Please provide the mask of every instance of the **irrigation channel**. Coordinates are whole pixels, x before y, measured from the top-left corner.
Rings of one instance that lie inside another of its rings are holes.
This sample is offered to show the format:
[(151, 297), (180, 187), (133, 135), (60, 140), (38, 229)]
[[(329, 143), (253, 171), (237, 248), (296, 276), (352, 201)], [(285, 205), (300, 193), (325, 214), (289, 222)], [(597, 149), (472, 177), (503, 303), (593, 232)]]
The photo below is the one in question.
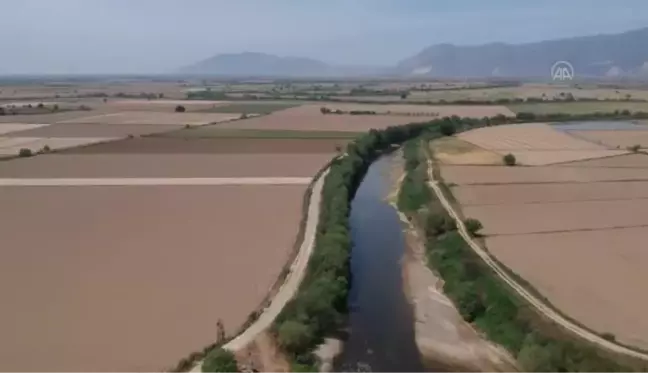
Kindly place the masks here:
[(335, 371), (424, 371), (420, 354), (415, 344), (413, 311), (404, 294), (402, 276), (401, 259), (405, 250), (405, 241), (401, 223), (397, 212), (386, 200), (389, 190), (389, 176), (390, 156), (384, 156), (371, 165), (351, 204), (350, 218), (353, 246), (350, 265), (352, 274), (351, 287), (349, 297), (349, 333), (342, 353), (336, 360)]

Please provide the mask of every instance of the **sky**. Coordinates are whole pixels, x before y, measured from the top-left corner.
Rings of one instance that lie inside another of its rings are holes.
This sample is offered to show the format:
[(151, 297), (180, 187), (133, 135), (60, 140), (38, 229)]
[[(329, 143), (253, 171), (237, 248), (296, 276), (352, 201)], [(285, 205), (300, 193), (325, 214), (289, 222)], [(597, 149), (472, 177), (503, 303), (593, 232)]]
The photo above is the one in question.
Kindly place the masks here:
[(444, 43), (471, 45), (493, 42), (520, 43), (603, 33), (615, 33), (648, 26), (648, 0), (296, 0), (0, 0), (3, 11), (0, 27), (0, 74), (39, 74), (166, 73), (220, 53), (261, 52), (287, 56), (312, 57), (332, 64), (386, 66), (411, 56), (430, 45)]

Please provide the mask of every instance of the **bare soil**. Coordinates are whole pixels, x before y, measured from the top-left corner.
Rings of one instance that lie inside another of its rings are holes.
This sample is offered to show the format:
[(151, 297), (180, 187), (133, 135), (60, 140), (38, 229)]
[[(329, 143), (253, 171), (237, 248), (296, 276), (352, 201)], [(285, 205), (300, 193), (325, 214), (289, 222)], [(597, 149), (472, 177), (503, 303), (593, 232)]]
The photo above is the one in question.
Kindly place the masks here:
[(51, 138), (23, 137), (13, 137), (1, 138), (0, 136), (0, 155), (17, 155), (21, 149), (25, 148), (29, 149), (34, 153), (41, 150), (46, 146), (51, 150), (64, 149), (101, 142), (114, 140), (114, 138), (94, 137)]
[(15, 131), (5, 135), (6, 136), (33, 137), (125, 137), (129, 135), (136, 136), (170, 131), (182, 129), (183, 125), (146, 124), (136, 125), (138, 124), (120, 125), (101, 123), (90, 124), (72, 123), (53, 124), (53, 125), (20, 131)]
[(516, 115), (505, 106), (487, 105), (478, 106), (462, 105), (436, 105), (432, 106), (418, 105), (379, 105), (365, 104), (343, 103), (324, 103), (321, 105), (308, 105), (318, 112), (321, 107), (326, 107), (332, 110), (353, 111), (351, 110), (368, 111), (374, 111), (378, 114), (392, 114), (413, 115), (418, 114), (425, 115), (429, 115), (433, 114), (440, 117), (456, 115), (462, 117), (467, 117), (482, 118), (485, 116), (491, 117), (500, 114), (508, 116)]
[(0, 177), (7, 178), (81, 178), (94, 177), (98, 178), (123, 177), (270, 177), (311, 177), (332, 158), (330, 154), (317, 153), (315, 154), (224, 154), (50, 154), (27, 158), (22, 158), (0, 163)]
[(434, 153), (434, 157), (443, 164), (468, 165), (502, 165), (502, 155), (479, 147), (469, 142), (465, 141), (453, 136), (449, 136), (434, 140), (430, 143), (430, 147)]
[(34, 129), (48, 125), (46, 124), (35, 124), (13, 123), (0, 123), (0, 135), (4, 136), (8, 136), (10, 133), (15, 132), (26, 131)]
[(237, 114), (207, 113), (188, 112), (182, 113), (170, 112), (136, 111), (123, 111), (125, 112), (107, 113), (103, 113), (94, 115), (90, 114), (83, 117), (78, 117), (73, 119), (61, 121), (56, 123), (97, 123), (119, 125), (147, 124), (154, 125), (170, 125), (174, 124), (179, 125), (201, 125), (232, 120), (241, 117)]
[(479, 184), (538, 183), (573, 182), (577, 183), (611, 181), (623, 181), (648, 180), (648, 168), (612, 168), (578, 167), (579, 161), (569, 165), (560, 165), (531, 167), (517, 166), (513, 167), (501, 166), (468, 166), (448, 165), (442, 166), (442, 175), (446, 182), (450, 182), (458, 184)]
[(319, 110), (319, 106), (305, 105), (275, 112), (269, 115), (226, 123), (218, 124), (219, 128), (249, 129), (274, 130), (307, 130), (330, 131), (349, 131), (354, 132), (367, 131), (373, 128), (385, 128), (392, 125), (404, 124), (413, 122), (430, 120), (424, 117), (381, 115), (354, 115), (322, 114)]
[[(116, 371), (156, 371), (173, 365), (178, 358), (212, 343), (217, 335), (216, 322), (221, 318), (228, 333), (235, 331), (263, 299), (283, 268), (295, 239), (305, 186), (149, 187), (4, 187), (0, 197), (2, 208), (0, 231), (4, 241), (3, 258), (0, 262), (0, 291), (3, 295), (3, 305), (0, 310), (0, 366), (1, 370)], [(244, 234), (242, 228), (254, 225), (255, 235)]]
[(641, 148), (648, 148), (648, 130), (630, 130), (612, 131), (614, 130), (606, 131), (591, 131), (570, 131), (570, 133), (582, 138), (595, 142), (600, 142), (605, 145), (614, 148), (618, 147), (622, 149), (636, 145), (640, 145)]
[(489, 249), (503, 263), (525, 279), (559, 309), (588, 327), (601, 333), (613, 333), (620, 342), (646, 349), (648, 345), (648, 320), (645, 316), (648, 311), (648, 302), (645, 296), (646, 268), (648, 261), (648, 253), (640, 243), (648, 240), (648, 228), (627, 228), (623, 229), (563, 233), (489, 237), (486, 241)]
[(648, 198), (648, 181), (629, 181), (621, 182), (550, 184), (524, 184), (472, 185), (456, 186), (452, 188), (453, 195), (458, 199), (463, 206), (480, 205), (520, 204), (537, 203), (565, 202), (586, 201), (592, 200), (637, 199)]
[(533, 150), (537, 151), (544, 150), (605, 150), (606, 147), (573, 137), (552, 128), (548, 125), (540, 123), (531, 123), (527, 124), (521, 124), (486, 127), (461, 133), (457, 136), (463, 140), (468, 141), (476, 145), (489, 150), (498, 151), (529, 150)]
[(69, 149), (64, 153), (69, 154), (142, 154), (159, 153), (168, 154), (175, 153), (194, 154), (199, 153), (222, 154), (237, 154), (241, 153), (264, 154), (327, 154), (331, 158), (337, 153), (336, 147), (344, 148), (350, 139), (273, 139), (237, 138), (193, 138), (189, 139), (160, 137), (143, 137), (130, 139), (81, 148)]
[(462, 209), (465, 216), (478, 219), (484, 224), (483, 235), (504, 235), (562, 231), (603, 229), (619, 227), (648, 226), (648, 199), (637, 199), (635, 200), (608, 200), (568, 202), (525, 204), (466, 206)]

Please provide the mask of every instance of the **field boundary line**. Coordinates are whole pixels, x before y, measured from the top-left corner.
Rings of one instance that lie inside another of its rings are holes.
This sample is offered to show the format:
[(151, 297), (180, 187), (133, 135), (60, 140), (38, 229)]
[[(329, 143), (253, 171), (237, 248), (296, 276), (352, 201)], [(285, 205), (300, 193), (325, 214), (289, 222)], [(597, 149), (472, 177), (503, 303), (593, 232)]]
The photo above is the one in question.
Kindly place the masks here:
[(437, 180), (431, 171), (433, 168), (428, 160), (428, 176), (430, 180), (429, 184), (433, 190), (443, 207), (456, 223), (457, 229), (461, 236), (469, 246), (497, 276), (515, 291), (520, 296), (543, 315), (552, 321), (587, 341), (614, 352), (625, 355), (648, 361), (648, 353), (641, 352), (607, 340), (595, 333), (581, 326), (570, 320), (549, 306), (543, 301), (530, 292), (507, 272), (498, 262), (491, 257), (489, 253), (475, 242), (468, 232), (463, 221), (449, 202), (441, 189)]
[[(268, 306), (264, 308), (258, 317), (249, 327), (225, 344), (221, 348), (235, 352), (245, 347), (250, 343), (261, 333), (269, 328), (288, 302), (296, 295), (302, 281), (306, 274), (307, 266), (315, 246), (315, 238), (319, 221), (320, 208), (323, 185), (330, 168), (328, 168), (322, 172), (314, 183), (312, 191), (310, 196), (303, 239), (300, 247), (291, 265), (283, 283), (280, 287)], [(200, 372), (204, 359), (194, 365), (190, 372)]]

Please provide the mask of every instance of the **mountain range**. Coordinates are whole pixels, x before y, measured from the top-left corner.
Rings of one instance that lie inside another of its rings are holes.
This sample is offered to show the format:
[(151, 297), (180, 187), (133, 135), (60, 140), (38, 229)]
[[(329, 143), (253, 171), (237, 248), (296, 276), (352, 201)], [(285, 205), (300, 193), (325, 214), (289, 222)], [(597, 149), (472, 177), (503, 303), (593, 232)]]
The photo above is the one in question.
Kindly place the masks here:
[(521, 44), (494, 43), (471, 46), (460, 46), (449, 44), (438, 44), (427, 47), (414, 56), (405, 58), (394, 66), (380, 67), (344, 66), (332, 65), (315, 59), (299, 57), (281, 57), (269, 54), (248, 52), (233, 54), (220, 54), (181, 69), (180, 73), (234, 76), (289, 77), (380, 76), (380, 75), (446, 77), (549, 77), (552, 65), (557, 61), (567, 61), (573, 64), (576, 76), (591, 77), (648, 76), (648, 27), (610, 35), (596, 35), (552, 40)]

